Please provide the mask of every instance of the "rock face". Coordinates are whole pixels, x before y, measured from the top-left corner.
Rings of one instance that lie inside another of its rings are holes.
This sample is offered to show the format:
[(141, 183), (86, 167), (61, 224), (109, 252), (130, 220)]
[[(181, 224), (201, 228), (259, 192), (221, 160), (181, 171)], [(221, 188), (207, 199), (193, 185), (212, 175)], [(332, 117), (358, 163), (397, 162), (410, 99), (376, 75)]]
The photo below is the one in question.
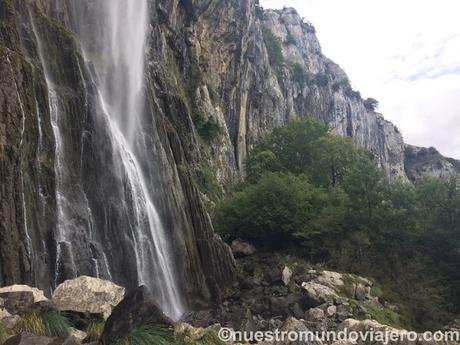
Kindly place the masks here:
[[(206, 206), (213, 203), (230, 185), (244, 176), (244, 160), (262, 134), (294, 118), (312, 116), (326, 123), (338, 134), (351, 137), (356, 143), (372, 152), (388, 176), (405, 177), (403, 139), (397, 128), (365, 105), (358, 92), (353, 91), (344, 70), (323, 55), (312, 25), (304, 22), (294, 9), (262, 10), (256, 0), (231, 1), (227, 0), (148, 0), (149, 10), (144, 79), (146, 99), (139, 138), (149, 154), (141, 163), (149, 190), (153, 191), (155, 204), (177, 267), (177, 283), (190, 307), (220, 300), (222, 288), (231, 284), (235, 276), (235, 264), (229, 247), (215, 234)], [(139, 282), (140, 268), (132, 229), (140, 220), (135, 217), (137, 207), (126, 171), (115, 163), (121, 152), (116, 146), (96, 90), (95, 65), (101, 57), (97, 54), (84, 54), (81, 41), (82, 31), (96, 32), (101, 21), (93, 0), (18, 0), (0, 2), (0, 177), (0, 285), (22, 282), (41, 288), (47, 293), (65, 280), (84, 275), (110, 279), (127, 288), (135, 288)], [(281, 41), (282, 61), (274, 61), (269, 42), (272, 37)], [(58, 218), (63, 211), (67, 216), (68, 237), (63, 241)], [(90, 48), (98, 42), (86, 42)], [(150, 284), (155, 291), (155, 278)]]
[(449, 179), (455, 176), (460, 170), (460, 162), (453, 159), (450, 159), (443, 156), (434, 148), (424, 148), (410, 145), (406, 145), (405, 152), (405, 168), (407, 176), (410, 180), (415, 181), (423, 177), (431, 177), (445, 179)]
[[(125, 170), (115, 163), (120, 152), (116, 147), (96, 91), (92, 64), (84, 59), (76, 28), (76, 18), (88, 20), (87, 27), (94, 25), (94, 11), (85, 12), (93, 1), (29, 1), (0, 2), (0, 115), (0, 286), (21, 282), (39, 287), (49, 294), (60, 282), (83, 275), (110, 279), (123, 286), (133, 288), (139, 284), (140, 268), (132, 228), (146, 219), (135, 217), (138, 206)], [(177, 266), (177, 283), (187, 304), (205, 303), (218, 298), (221, 288), (232, 281), (234, 276), (234, 261), (229, 247), (215, 234), (204, 203), (205, 197), (199, 190), (195, 168), (205, 162), (192, 121), (189, 99), (184, 96), (186, 59), (188, 60), (185, 27), (189, 17), (182, 3), (151, 1), (150, 21), (152, 26), (147, 39), (145, 81), (146, 103), (142, 137), (150, 155), (141, 163), (146, 172), (147, 188), (155, 191), (155, 204), (173, 254), (170, 266)], [(62, 240), (63, 225), (57, 222), (63, 211), (66, 215), (66, 240)], [(164, 18), (163, 8), (167, 8), (171, 18)], [(155, 289), (155, 279), (151, 279), (151, 288)], [(150, 237), (147, 230), (141, 236)], [(61, 132), (56, 134), (56, 124)]]
[(103, 314), (106, 319), (111, 313), (113, 308), (123, 299), (125, 293), (125, 289), (111, 282), (86, 276), (82, 276), (75, 279), (66, 281), (58, 286), (54, 292), (52, 300), (56, 307), (62, 311), (71, 311), (83, 313), (98, 314)]
[(144, 325), (157, 325), (167, 327), (173, 326), (173, 321), (163, 314), (160, 308), (151, 295), (145, 286), (141, 286), (128, 294), (117, 306), (106, 323), (104, 329), (100, 342), (104, 345), (110, 345), (128, 335), (130, 331), (137, 327)]

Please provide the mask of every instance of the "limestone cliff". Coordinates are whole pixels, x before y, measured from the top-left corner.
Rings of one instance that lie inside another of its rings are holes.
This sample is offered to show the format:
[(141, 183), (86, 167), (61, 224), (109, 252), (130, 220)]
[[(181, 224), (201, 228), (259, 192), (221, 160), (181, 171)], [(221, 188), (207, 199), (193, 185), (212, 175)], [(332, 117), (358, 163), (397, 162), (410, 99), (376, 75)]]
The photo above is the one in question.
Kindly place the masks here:
[[(165, 227), (178, 269), (179, 283), (189, 302), (199, 303), (220, 298), (220, 288), (232, 281), (234, 274), (234, 260), (226, 245), (214, 233), (206, 206), (212, 204), (230, 185), (244, 176), (244, 162), (251, 149), (264, 133), (297, 117), (313, 116), (328, 124), (338, 134), (352, 137), (356, 143), (372, 152), (388, 176), (405, 177), (403, 137), (395, 126), (366, 106), (359, 93), (353, 90), (344, 71), (323, 55), (312, 25), (303, 21), (293, 8), (276, 11), (260, 9), (256, 0), (149, 0), (149, 27), (145, 49), (146, 64), (144, 79), (146, 98), (142, 132), (138, 133), (150, 155), (140, 164), (147, 173), (148, 186), (154, 193), (159, 216)], [(2, 0), (0, 4), (0, 208), (0, 285), (22, 281), (49, 290), (63, 280), (79, 275), (96, 275), (129, 287), (137, 284), (136, 249), (132, 232), (135, 207), (126, 168), (117, 164), (120, 155), (98, 96), (94, 67), (100, 55), (84, 55), (76, 18), (88, 18), (83, 30), (97, 32), (97, 0)], [(68, 216), (68, 240), (60, 241), (58, 217), (62, 209)], [(60, 128), (62, 142), (58, 142), (56, 126)], [(59, 185), (66, 197), (56, 189)], [(275, 56), (279, 47), (282, 56)]]
[[(203, 73), (204, 84), (218, 96), (213, 105), (217, 110), (208, 112), (207, 116), (224, 117), (227, 126), (230, 142), (226, 149), (231, 169), (242, 172), (248, 152), (264, 132), (293, 118), (311, 116), (315, 117), (326, 123), (338, 134), (352, 137), (357, 144), (368, 149), (373, 154), (388, 175), (404, 177), (404, 142), (401, 134), (395, 126), (366, 106), (359, 93), (353, 90), (344, 71), (336, 64), (323, 55), (313, 26), (302, 19), (294, 9), (288, 8), (281, 10), (264, 10), (257, 5), (256, 1), (224, 2), (211, 1), (201, 12), (195, 14), (196, 19), (191, 26), (191, 49)], [(276, 62), (271, 55), (276, 54), (270, 46), (274, 40), (279, 42), (282, 55)]]
[(423, 177), (431, 177), (445, 179), (449, 179), (455, 176), (460, 170), (460, 162), (456, 160), (444, 157), (433, 147), (428, 148), (424, 148), (411, 145), (406, 145), (405, 154), (405, 167), (407, 176), (411, 181), (415, 181)]

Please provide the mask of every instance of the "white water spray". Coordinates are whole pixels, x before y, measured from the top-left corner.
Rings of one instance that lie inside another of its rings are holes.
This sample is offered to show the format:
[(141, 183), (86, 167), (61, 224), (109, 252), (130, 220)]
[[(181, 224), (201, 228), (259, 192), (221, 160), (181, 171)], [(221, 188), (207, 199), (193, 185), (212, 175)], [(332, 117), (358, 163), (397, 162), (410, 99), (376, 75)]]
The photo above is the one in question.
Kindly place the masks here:
[[(118, 172), (120, 179), (126, 181), (125, 199), (130, 200), (133, 219), (130, 220), (139, 284), (144, 284), (151, 288), (166, 314), (173, 318), (178, 318), (184, 313), (184, 307), (176, 276), (176, 268), (168, 238), (154, 203), (147, 179), (140, 162), (148, 160), (150, 155), (141, 143), (144, 109), (146, 101), (144, 86), (145, 52), (148, 29), (148, 7), (147, 0), (113, 0), (100, 2), (89, 14), (95, 18), (88, 18), (88, 12), (76, 18), (77, 31), (83, 48), (85, 60), (90, 61), (94, 72), (93, 76), (98, 92), (98, 97), (104, 118), (108, 128), (113, 150), (116, 154), (114, 158), (118, 163)], [(86, 5), (74, 3), (77, 9)]]

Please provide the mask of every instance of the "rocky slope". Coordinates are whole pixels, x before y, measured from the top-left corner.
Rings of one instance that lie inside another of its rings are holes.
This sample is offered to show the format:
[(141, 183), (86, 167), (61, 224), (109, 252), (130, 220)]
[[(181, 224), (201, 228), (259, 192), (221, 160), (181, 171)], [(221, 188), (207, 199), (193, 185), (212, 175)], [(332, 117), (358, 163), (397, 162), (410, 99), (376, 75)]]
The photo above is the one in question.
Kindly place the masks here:
[[(215, 235), (206, 209), (225, 189), (244, 175), (244, 162), (250, 150), (265, 132), (294, 118), (313, 116), (328, 124), (337, 134), (349, 136), (372, 153), (389, 176), (405, 177), (405, 149), (402, 136), (398, 129), (366, 105), (358, 93), (352, 89), (343, 70), (323, 55), (312, 25), (303, 21), (293, 8), (276, 11), (261, 9), (256, 0), (149, 0), (149, 30), (145, 49), (146, 67), (144, 79), (146, 99), (142, 136), (151, 155), (141, 164), (147, 172), (149, 189), (155, 191), (155, 201), (178, 267), (178, 281), (188, 302), (194, 307), (220, 298), (220, 288), (232, 281), (235, 273), (233, 258), (225, 244)], [(100, 276), (132, 288), (138, 281), (132, 234), (134, 206), (127, 181), (116, 162), (118, 153), (99, 104), (93, 70), (99, 56), (84, 56), (76, 24), (78, 18), (88, 18), (86, 30), (96, 30), (98, 21), (94, 14), (94, 1), (27, 0), (5, 0), (0, 3), (0, 173), (0, 285), (24, 282), (40, 287), (47, 292), (64, 280), (82, 275)], [(63, 209), (68, 215), (69, 240), (59, 240), (58, 212)], [(59, 123), (63, 144), (58, 144), (53, 117), (57, 104), (59, 108)], [(273, 41), (275, 47), (280, 44), (282, 56), (274, 59)], [(64, 189), (66, 200), (56, 191), (59, 183)], [(60, 173), (56, 172), (56, 162), (61, 162)]]
[(434, 148), (423, 148), (410, 145), (406, 145), (405, 152), (405, 168), (407, 176), (412, 182), (423, 177), (431, 177), (445, 179), (449, 179), (456, 176), (460, 170), (460, 162), (456, 160), (444, 157)]
[[(260, 345), (331, 344), (415, 344), (404, 336), (406, 332), (399, 323), (398, 308), (375, 296), (376, 289), (371, 281), (363, 277), (324, 270), (312, 270), (294, 257), (259, 254), (241, 259), (240, 276), (223, 302), (221, 310), (204, 310), (188, 315), (186, 321), (174, 322), (163, 314), (149, 291), (143, 286), (128, 291), (108, 281), (87, 277), (83, 277), (66, 281), (57, 288), (51, 299), (47, 300), (42, 291), (22, 285), (16, 285), (0, 289), (0, 344), (9, 345), (76, 345), (84, 343), (108, 345), (128, 343), (127, 339), (139, 329), (156, 329), (156, 338), (143, 342), (141, 334), (129, 344), (200, 345), (215, 345), (256, 343)], [(313, 341), (289, 341), (290, 337), (277, 341), (268, 340), (253, 342), (243, 341), (258, 333), (272, 334), (290, 332), (313, 332), (319, 336), (329, 334), (329, 338)], [(376, 335), (374, 340), (361, 339), (357, 342), (346, 338), (338, 332), (346, 329), (350, 332), (384, 332), (397, 334), (402, 338), (387, 343)], [(454, 340), (458, 331), (458, 319), (444, 328), (445, 334)], [(228, 330), (246, 332), (241, 342), (223, 341), (229, 339)], [(456, 341), (445, 341), (431, 342), (416, 334), (420, 339), (416, 344), (445, 344), (458, 345)], [(61, 329), (49, 326), (49, 315), (61, 320)], [(335, 330), (340, 342), (332, 337)], [(236, 254), (249, 254), (237, 249)]]

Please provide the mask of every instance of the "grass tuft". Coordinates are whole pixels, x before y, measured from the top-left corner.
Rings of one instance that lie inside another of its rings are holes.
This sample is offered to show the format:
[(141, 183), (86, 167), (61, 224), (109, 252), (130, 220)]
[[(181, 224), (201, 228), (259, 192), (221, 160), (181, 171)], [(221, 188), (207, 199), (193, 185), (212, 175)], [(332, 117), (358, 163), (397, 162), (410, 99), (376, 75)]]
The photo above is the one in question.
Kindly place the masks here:
[(175, 345), (174, 338), (172, 330), (164, 327), (153, 325), (146, 325), (133, 329), (125, 338), (118, 341), (115, 345), (149, 345), (153, 344), (158, 345)]
[(98, 341), (100, 338), (103, 332), (105, 324), (105, 321), (101, 320), (92, 320), (88, 325), (85, 331), (87, 334), (87, 338), (86, 336), (85, 341), (90, 342)]
[(7, 340), (14, 335), (14, 332), (10, 329), (1, 321), (0, 322), (0, 344), (3, 344)]
[(59, 313), (54, 311), (50, 311), (44, 313), (40, 315), (45, 329), (45, 335), (51, 337), (55, 337), (64, 338), (68, 336), (70, 327), (69, 323), (66, 317)]
[(23, 314), (20, 319), (17, 323), (14, 328), (14, 333), (17, 334), (23, 333), (25, 332), (34, 334), (38, 336), (45, 336), (46, 332), (45, 326), (42, 319), (38, 314), (34, 312)]

